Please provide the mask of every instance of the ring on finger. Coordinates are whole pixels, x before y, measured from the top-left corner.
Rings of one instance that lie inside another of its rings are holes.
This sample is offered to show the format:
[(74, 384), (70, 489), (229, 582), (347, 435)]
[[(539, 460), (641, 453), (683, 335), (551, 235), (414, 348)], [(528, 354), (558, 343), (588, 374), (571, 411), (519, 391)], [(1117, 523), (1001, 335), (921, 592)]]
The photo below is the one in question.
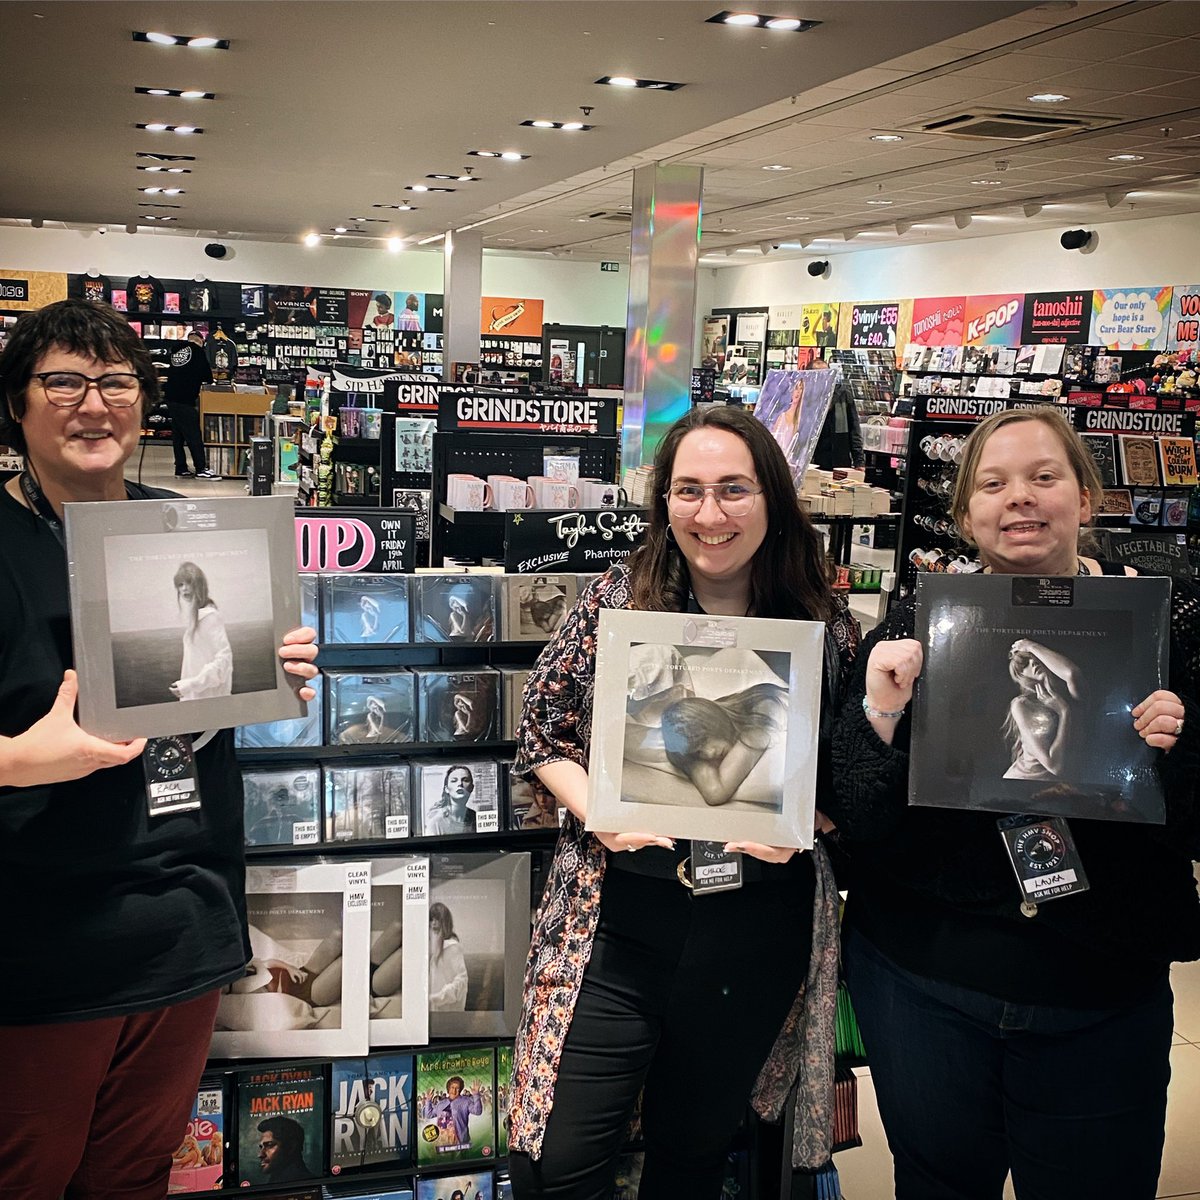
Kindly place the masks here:
[(632, 846), (627, 847), (627, 852), (632, 853), (636, 852), (641, 847), (634, 845), (630, 845)]
[(1183, 718), (1178, 718), (1172, 736), (1179, 738), (1182, 734), (1184, 725)]

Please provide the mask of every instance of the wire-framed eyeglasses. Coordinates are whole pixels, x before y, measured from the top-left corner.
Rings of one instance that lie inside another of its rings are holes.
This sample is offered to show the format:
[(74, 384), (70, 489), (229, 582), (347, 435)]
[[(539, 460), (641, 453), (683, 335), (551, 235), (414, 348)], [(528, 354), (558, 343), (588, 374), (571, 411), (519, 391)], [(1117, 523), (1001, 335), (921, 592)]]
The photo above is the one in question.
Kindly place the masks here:
[(754, 507), (757, 497), (764, 489), (752, 485), (749, 481), (735, 480), (706, 485), (687, 483), (674, 484), (664, 495), (669, 512), (676, 516), (689, 516), (694, 514), (702, 507), (706, 494), (711, 494), (722, 511), (730, 516), (746, 516)]
[(130, 408), (139, 401), (141, 394), (141, 381), (135, 373), (108, 373), (94, 377), (77, 372), (57, 371), (34, 373), (30, 377), (40, 383), (51, 406), (62, 408), (76, 407), (82, 403), (90, 386), (95, 385), (104, 403), (111, 408)]

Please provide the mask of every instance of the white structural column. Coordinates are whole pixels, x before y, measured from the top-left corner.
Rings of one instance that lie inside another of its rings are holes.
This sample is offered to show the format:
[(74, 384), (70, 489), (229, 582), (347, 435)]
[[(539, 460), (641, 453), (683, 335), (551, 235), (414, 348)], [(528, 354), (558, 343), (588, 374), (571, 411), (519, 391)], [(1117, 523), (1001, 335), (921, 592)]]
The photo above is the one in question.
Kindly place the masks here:
[(703, 176), (702, 167), (656, 164), (638, 168), (634, 173), (632, 209), (630, 274), (627, 327), (624, 412), (622, 430), (622, 467), (635, 467), (650, 460), (666, 429), (688, 410), (694, 331), (694, 316)]
[(482, 287), (482, 234), (473, 230), (460, 233), (452, 232), (445, 237), (444, 291), (443, 360), (446, 381), (450, 381), (450, 364), (457, 362), (478, 363), (480, 355), (480, 318)]

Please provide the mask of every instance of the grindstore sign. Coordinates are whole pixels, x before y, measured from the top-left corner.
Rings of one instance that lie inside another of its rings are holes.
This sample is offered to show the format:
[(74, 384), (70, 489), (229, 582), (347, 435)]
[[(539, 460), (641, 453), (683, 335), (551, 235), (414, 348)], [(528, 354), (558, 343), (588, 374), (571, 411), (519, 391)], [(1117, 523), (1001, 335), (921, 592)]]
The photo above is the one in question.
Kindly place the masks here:
[(552, 395), (538, 396), (508, 393), (491, 393), (475, 390), (443, 389), (438, 412), (438, 430), (444, 432), (512, 432), (585, 434), (616, 436), (616, 400), (611, 397)]

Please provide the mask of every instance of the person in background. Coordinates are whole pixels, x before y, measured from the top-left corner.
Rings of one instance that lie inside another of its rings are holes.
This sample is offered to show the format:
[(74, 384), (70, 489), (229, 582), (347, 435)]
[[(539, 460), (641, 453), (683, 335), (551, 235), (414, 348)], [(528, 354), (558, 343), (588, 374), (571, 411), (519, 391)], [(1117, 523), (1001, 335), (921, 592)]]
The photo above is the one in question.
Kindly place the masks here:
[[(859, 415), (852, 393), (842, 377), (840, 371), (836, 371), (833, 392), (829, 408), (814, 450), (812, 464), (824, 470), (831, 470), (837, 467), (864, 467), (865, 460)], [(811, 363), (811, 370), (829, 370), (831, 365), (822, 358), (816, 356)]]
[[(200, 807), (151, 816), (142, 757), (145, 738), (117, 744), (86, 733), (75, 721), (76, 675), (72, 665), (88, 634), (71, 628), (67, 563), (62, 524), (65, 503), (167, 498), (171, 493), (126, 482), (124, 468), (139, 440), (144, 409), (158, 399), (157, 377), (148, 353), (123, 316), (104, 304), (67, 299), (20, 317), (0, 357), (0, 440), (25, 455), (26, 470), (0, 488), (0, 911), (15, 915), (0, 946), (0, 979), (22, 981), (0, 990), (0, 1060), (10, 1104), (0, 1100), (0, 1195), (7, 1200), (44, 1200), (65, 1194), (73, 1200), (162, 1200), (173, 1155), (184, 1135), (210, 1042), (220, 988), (242, 977), (250, 954), (245, 909), (242, 784), (229, 729), (196, 734), (193, 743)], [(303, 698), (312, 701), (316, 632), (306, 627), (288, 632), (278, 653)]]
[[(510, 1170), (516, 1200), (604, 1200), (611, 1196), (626, 1131), (641, 1090), (646, 1148), (641, 1200), (718, 1200), (727, 1153), (753, 1089), (757, 1111), (775, 1119), (794, 1083), (802, 1077), (796, 1109), (802, 1160), (815, 1167), (827, 1160), (832, 1126), (833, 1014), (836, 1003), (837, 916), (829, 861), (820, 842), (812, 853), (748, 842), (726, 842), (725, 851), (741, 855), (742, 888), (696, 899), (685, 885), (692, 846), (655, 833), (584, 831), (592, 728), (626, 713), (601, 708), (594, 693), (597, 631), (602, 608), (825, 621), (825, 695), (832, 696), (857, 643), (857, 627), (830, 589), (819, 537), (798, 504), (787, 461), (767, 427), (738, 407), (695, 408), (666, 431), (654, 458), (654, 497), (646, 540), (632, 556), (589, 584), (528, 677), (513, 775), (555, 798), (567, 811), (531, 940), (509, 1106)], [(822, 753), (817, 795), (824, 795), (827, 756)]]
[[(1160, 1167), (1173, 1022), (1169, 964), (1200, 957), (1200, 906), (1192, 861), (1200, 851), (1200, 592), (1188, 580), (1172, 579), (1168, 686), (1131, 702), (1130, 721), (1145, 742), (1159, 751), (1155, 765), (1165, 796), (1166, 826), (1071, 818), (1069, 825), (1090, 889), (1034, 906), (1025, 901), (994, 813), (909, 805), (910, 699), (924, 660), (911, 598), (901, 603), (865, 642), (834, 733), (834, 793), (829, 810), (855, 869), (844, 922), (844, 962), (895, 1167), (896, 1200), (1000, 1200), (1009, 1171), (1019, 1200), (1096, 1200), (1101, 1196), (1153, 1200)], [(1027, 576), (1124, 575), (1134, 572), (1081, 551), (1081, 536), (1103, 497), (1096, 463), (1061, 411), (1050, 405), (997, 413), (980, 423), (965, 444), (950, 513), (991, 573)], [(1056, 673), (1069, 690), (1065, 660), (1041, 654), (1042, 670)], [(1036, 644), (1020, 641), (1012, 649), (1023, 656)]]
[[(216, 479), (220, 476), (208, 467), (199, 414), (199, 395), (202, 385), (213, 382), (213, 374), (204, 349), (204, 340), (201, 334), (193, 330), (171, 353), (164, 391), (164, 396), (171, 422), (176, 478), (190, 478)], [(188, 471), (184, 450), (185, 444), (191, 456), (194, 471)]]

